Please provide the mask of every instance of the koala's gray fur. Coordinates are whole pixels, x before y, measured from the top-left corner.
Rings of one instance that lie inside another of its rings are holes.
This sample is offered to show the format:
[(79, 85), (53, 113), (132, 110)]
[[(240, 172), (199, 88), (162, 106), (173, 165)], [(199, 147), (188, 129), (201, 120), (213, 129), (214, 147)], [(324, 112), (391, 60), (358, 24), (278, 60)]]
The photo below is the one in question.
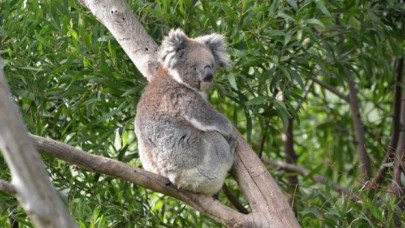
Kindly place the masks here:
[(166, 177), (179, 188), (209, 195), (213, 195), (220, 190), (227, 174), (233, 163), (233, 155), (238, 142), (232, 134), (232, 124), (220, 113), (213, 108), (206, 98), (206, 90), (211, 82), (214, 69), (218, 67), (229, 67), (229, 58), (226, 51), (223, 36), (216, 34), (197, 37), (193, 39), (186, 36), (181, 29), (171, 30), (168, 36), (164, 38), (159, 51), (159, 60), (161, 64), (159, 72), (147, 86), (137, 106), (137, 114), (135, 120), (135, 132), (138, 139), (140, 159), (145, 169)]

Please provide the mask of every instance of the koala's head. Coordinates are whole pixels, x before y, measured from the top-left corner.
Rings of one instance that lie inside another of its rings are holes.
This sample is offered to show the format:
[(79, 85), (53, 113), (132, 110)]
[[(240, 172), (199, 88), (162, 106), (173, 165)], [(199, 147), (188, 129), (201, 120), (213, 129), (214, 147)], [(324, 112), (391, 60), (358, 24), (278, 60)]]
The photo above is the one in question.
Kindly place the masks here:
[(198, 91), (204, 91), (208, 89), (213, 79), (213, 75), (216, 68), (227, 68), (230, 66), (230, 62), (223, 36), (218, 34), (211, 34), (194, 38), (190, 38), (180, 29), (173, 30), (169, 31), (169, 35), (164, 38), (159, 51), (159, 60), (164, 67), (168, 70), (170, 75), (178, 82)]

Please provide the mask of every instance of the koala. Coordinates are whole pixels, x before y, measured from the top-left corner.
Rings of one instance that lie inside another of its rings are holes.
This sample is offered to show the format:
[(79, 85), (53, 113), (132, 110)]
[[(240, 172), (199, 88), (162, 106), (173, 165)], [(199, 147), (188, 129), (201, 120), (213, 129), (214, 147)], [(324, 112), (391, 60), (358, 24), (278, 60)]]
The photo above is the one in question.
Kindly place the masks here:
[(214, 71), (218, 68), (227, 68), (230, 64), (223, 36), (216, 34), (207, 35), (194, 38), (189, 38), (181, 29), (171, 30), (163, 40), (158, 53), (160, 65), (158, 72), (146, 87), (137, 106), (137, 111), (135, 119), (135, 131), (138, 141), (138, 148), (141, 162), (145, 170), (167, 177), (171, 183), (181, 189), (208, 195), (212, 195), (218, 192), (222, 187), (224, 180), (234, 161), (234, 152), (237, 146), (237, 141), (233, 134), (233, 128), (231, 122), (213, 107), (207, 100), (207, 91), (213, 79)]

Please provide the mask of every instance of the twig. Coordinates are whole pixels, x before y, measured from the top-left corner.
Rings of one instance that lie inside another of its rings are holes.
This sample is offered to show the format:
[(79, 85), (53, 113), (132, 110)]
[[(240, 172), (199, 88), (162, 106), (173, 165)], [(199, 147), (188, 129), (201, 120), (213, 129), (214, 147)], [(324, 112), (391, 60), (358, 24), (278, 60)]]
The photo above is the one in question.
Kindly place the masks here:
[(300, 98), (298, 102), (298, 103), (295, 109), (296, 112), (298, 113), (300, 109), (301, 108), (303, 103), (306, 99), (315, 82), (314, 81), (310, 81), (309, 85), (306, 88), (304, 93), (301, 100)]
[(370, 183), (376, 186), (378, 186), (383, 182), (385, 174), (388, 170), (388, 166), (384, 165), (387, 163), (393, 162), (395, 155), (395, 150), (397, 146), (400, 132), (400, 120), (401, 102), (402, 92), (401, 81), (404, 61), (402, 57), (396, 61), (396, 75), (394, 83), (395, 84), (394, 95), (393, 113), (392, 126), (392, 137), (383, 162), (374, 178)]
[[(296, 164), (297, 156), (294, 150), (293, 131), (293, 118), (291, 117), (289, 118), (288, 119), (288, 126), (286, 130), (287, 131), (281, 132), (281, 133), (285, 156), (286, 162), (290, 164)], [(295, 189), (298, 187), (298, 179), (296, 175), (293, 175), (288, 177), (288, 179), (289, 185)], [(286, 98), (282, 90), (280, 93), (281, 94), (280, 99), (281, 101), (285, 102)]]
[(269, 125), (267, 117), (264, 121), (264, 129), (261, 137), (259, 146), (258, 153), (257, 153), (259, 158), (262, 158), (264, 147), (264, 145), (266, 141), (267, 136), (267, 132), (269, 127)]
[(223, 191), (228, 200), (235, 206), (238, 211), (244, 214), (248, 214), (249, 212), (239, 201), (232, 193), (225, 183), (222, 188)]
[(352, 116), (354, 127), (356, 139), (356, 144), (358, 156), (359, 156), (360, 168), (364, 176), (365, 180), (369, 180), (372, 176), (371, 165), (371, 160), (368, 154), (366, 149), (366, 145), (365, 134), (362, 120), (361, 120), (359, 103), (357, 96), (357, 90), (355, 84), (351, 75), (348, 75), (347, 81), (349, 89), (350, 107), (352, 112)]
[(4, 180), (1, 180), (0, 178), (0, 190), (1, 190), (10, 194), (14, 195), (16, 194), (16, 190), (14, 186), (8, 182)]
[[(297, 165), (289, 164), (285, 162), (266, 159), (262, 160), (267, 164), (278, 168), (287, 171), (297, 173), (302, 176), (306, 176), (311, 172), (306, 169)], [(336, 192), (349, 196), (351, 195), (351, 192), (345, 188), (337, 184), (330, 181), (325, 177), (317, 174), (315, 174), (311, 177), (315, 182), (320, 183), (325, 185), (329, 183), (331, 183), (330, 184)]]
[(334, 94), (340, 98), (347, 102), (350, 102), (349, 97), (349, 96), (342, 93), (332, 86), (324, 82), (313, 76), (310, 76), (310, 79), (319, 85), (323, 88), (326, 89)]
[[(282, 133), (282, 139), (284, 148), (286, 163), (291, 164), (295, 165), (298, 157), (294, 150), (293, 127), (293, 118), (289, 118), (288, 123), (288, 127), (286, 131)], [(296, 188), (298, 187), (298, 179), (296, 175), (288, 176), (288, 180), (291, 187)]]

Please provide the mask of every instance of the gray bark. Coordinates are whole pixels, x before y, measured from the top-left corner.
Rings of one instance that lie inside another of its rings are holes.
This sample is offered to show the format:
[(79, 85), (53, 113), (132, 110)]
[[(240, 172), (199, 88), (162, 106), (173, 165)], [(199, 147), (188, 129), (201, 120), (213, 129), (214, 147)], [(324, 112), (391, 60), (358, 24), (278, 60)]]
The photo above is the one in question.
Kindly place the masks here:
[(78, 0), (81, 4), (89, 9), (92, 13), (112, 34), (143, 76), (150, 80), (155, 74), (157, 67), (156, 57), (155, 55), (158, 47), (156, 43), (147, 33), (144, 28), (136, 18), (128, 6), (125, 1), (105, 0), (100, 1)]
[(30, 139), (26, 128), (18, 111), (16, 106), (11, 97), (4, 74), (0, 65), (0, 149), (10, 170), (12, 178), (11, 184), (14, 188), (16, 196), (22, 206), (36, 227), (75, 227), (64, 204), (53, 187), (39, 155)]

